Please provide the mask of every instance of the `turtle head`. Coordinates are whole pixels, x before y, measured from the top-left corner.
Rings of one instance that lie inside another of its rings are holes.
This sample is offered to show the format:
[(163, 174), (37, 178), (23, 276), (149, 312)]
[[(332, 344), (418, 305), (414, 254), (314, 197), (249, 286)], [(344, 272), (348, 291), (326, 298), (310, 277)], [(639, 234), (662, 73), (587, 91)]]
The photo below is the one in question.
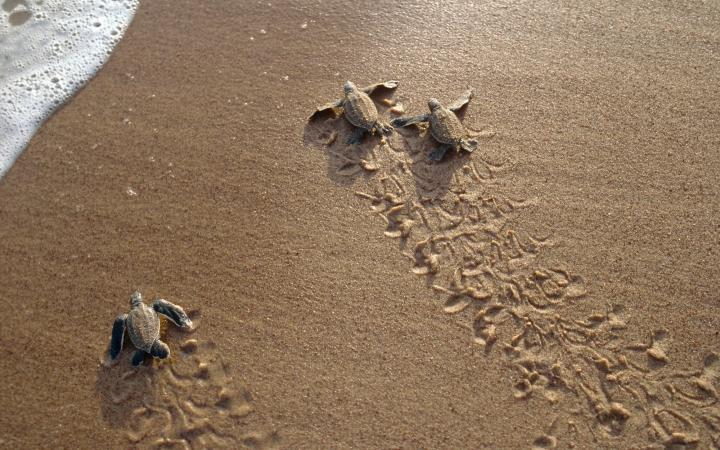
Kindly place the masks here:
[(143, 303), (142, 297), (141, 293), (136, 291), (131, 296), (130, 300), (130, 304), (133, 308), (134, 307), (138, 306)]
[(428, 102), (428, 106), (431, 111), (435, 111), (437, 109), (441, 107), (441, 106), (440, 102), (436, 99), (435, 98), (431, 98)]
[(357, 88), (354, 83), (353, 83), (350, 81), (346, 81), (344, 85), (344, 93), (347, 94), (348, 94), (356, 90)]

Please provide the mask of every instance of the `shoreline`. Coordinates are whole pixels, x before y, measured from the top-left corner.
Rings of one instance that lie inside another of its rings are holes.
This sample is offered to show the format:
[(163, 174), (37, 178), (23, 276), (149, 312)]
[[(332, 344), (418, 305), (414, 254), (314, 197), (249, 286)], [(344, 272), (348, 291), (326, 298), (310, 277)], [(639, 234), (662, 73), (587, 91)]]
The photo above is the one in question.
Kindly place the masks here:
[(0, 18), (0, 39), (3, 43), (4, 53), (0, 68), (0, 131), (4, 138), (0, 145), (0, 178), (10, 169), (17, 158), (25, 149), (34, 134), (51, 115), (73, 97), (101, 68), (131, 22), (137, 6), (137, 0), (111, 4), (87, 2), (80, 8), (67, 2), (62, 5), (50, 0), (33, 4), (22, 1), (3, 3), (3, 10), (7, 17)]

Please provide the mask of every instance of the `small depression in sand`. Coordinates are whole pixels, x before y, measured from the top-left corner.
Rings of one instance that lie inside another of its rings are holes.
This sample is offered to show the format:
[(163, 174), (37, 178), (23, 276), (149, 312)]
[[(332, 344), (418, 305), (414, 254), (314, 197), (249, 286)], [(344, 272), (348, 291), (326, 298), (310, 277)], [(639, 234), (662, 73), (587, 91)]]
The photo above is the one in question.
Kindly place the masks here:
[[(643, 343), (630, 341), (622, 335), (632, 322), (623, 305), (612, 305), (588, 293), (591, 283), (567, 266), (543, 266), (542, 252), (553, 245), (552, 236), (535, 236), (523, 231), (518, 212), (524, 208), (542, 208), (542, 198), (516, 199), (504, 192), (500, 178), (514, 167), (511, 156), (520, 153), (506, 136), (498, 135), (488, 126), (464, 125), (481, 142), (476, 152), (451, 154), (440, 164), (428, 161), (427, 155), (436, 144), (426, 127), (399, 129), (385, 140), (372, 136), (359, 145), (345, 144), (352, 128), (342, 116), (327, 115), (311, 120), (305, 128), (304, 145), (327, 154), (328, 176), (368, 202), (369, 213), (377, 217), (379, 231), (395, 242), (394, 247), (408, 258), (408, 271), (425, 279), (427, 287), (445, 298), (444, 312), (465, 316), (469, 333), (486, 352), (501, 351), (516, 369), (517, 376), (508, 387), (518, 402), (537, 396), (548, 401), (548, 426), (529, 442), (533, 448), (552, 448), (584, 442), (610, 442), (630, 434), (646, 437), (648, 448), (715, 448), (720, 445), (720, 364), (717, 354), (709, 354), (696, 370), (673, 366), (668, 350), (670, 335), (659, 329)], [(597, 312), (582, 320), (573, 319), (572, 308), (578, 302), (594, 303)], [(375, 96), (382, 118), (395, 101)]]
[[(98, 371), (97, 390), (102, 399), (102, 415), (112, 427), (124, 430), (130, 448), (166, 448), (189, 449), (214, 448), (247, 448), (268, 449), (277, 448), (280, 438), (274, 433), (255, 430), (248, 420), (253, 414), (252, 398), (250, 393), (237, 379), (222, 357), (222, 351), (211, 341), (205, 341), (195, 333), (190, 335), (181, 331), (169, 331), (166, 318), (162, 318), (161, 335), (171, 348), (171, 357), (164, 361), (148, 358), (138, 370), (130, 367), (129, 356), (134, 350), (125, 348), (115, 364), (109, 366), (104, 360)], [(192, 320), (197, 322), (197, 312), (191, 313)]]

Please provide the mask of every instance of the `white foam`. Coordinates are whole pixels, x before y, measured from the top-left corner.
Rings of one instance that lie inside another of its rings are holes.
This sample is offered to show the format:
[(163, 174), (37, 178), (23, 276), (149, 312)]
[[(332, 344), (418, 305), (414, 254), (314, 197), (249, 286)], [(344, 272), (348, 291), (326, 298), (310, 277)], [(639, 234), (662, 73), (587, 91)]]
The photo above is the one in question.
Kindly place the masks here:
[(0, 0), (2, 7), (0, 11), (0, 179), (4, 175), (28, 143), (40, 125), (90, 79), (104, 63), (130, 23), (138, 6), (138, 0)]

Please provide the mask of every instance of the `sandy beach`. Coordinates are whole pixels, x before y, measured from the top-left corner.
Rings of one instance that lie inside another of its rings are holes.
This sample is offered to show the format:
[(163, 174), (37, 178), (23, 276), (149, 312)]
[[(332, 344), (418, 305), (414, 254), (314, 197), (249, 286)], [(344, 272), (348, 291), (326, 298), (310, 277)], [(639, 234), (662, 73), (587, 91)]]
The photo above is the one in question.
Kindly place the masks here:
[[(0, 448), (520, 448), (720, 448), (720, 307), (718, 302), (720, 209), (720, 8), (711, 2), (480, 2), (273, 1), (143, 1), (125, 36), (97, 76), (46, 123), (0, 183), (0, 343), (6, 354), (0, 368)], [(439, 165), (426, 160), (435, 143), (424, 127), (401, 128), (385, 139), (369, 135), (359, 146), (345, 144), (352, 130), (341, 115), (307, 120), (317, 106), (340, 98), (346, 79), (363, 86), (398, 79), (399, 87), (372, 95), (384, 122), (393, 119), (392, 104), (409, 114), (424, 114), (431, 96), (448, 105), (471, 87), (476, 95), (459, 115), (480, 146), (472, 153), (452, 153)], [(131, 369), (131, 345), (110, 368), (102, 363), (115, 316), (126, 311), (135, 289), (149, 300), (162, 297), (184, 306), (198, 326), (191, 334), (165, 325), (162, 334), (173, 355), (167, 362), (147, 360), (139, 370)]]

